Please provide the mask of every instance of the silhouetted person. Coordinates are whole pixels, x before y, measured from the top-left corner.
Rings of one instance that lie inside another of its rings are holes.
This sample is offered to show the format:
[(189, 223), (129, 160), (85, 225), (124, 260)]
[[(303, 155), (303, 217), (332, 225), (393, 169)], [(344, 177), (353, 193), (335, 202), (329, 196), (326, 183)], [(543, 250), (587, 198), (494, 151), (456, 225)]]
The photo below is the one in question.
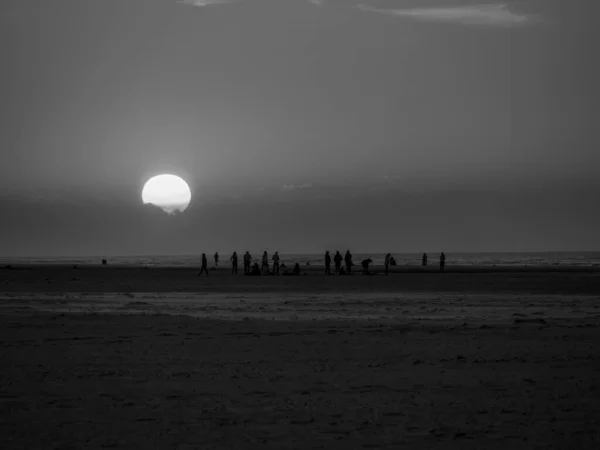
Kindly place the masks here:
[(285, 276), (299, 276), (300, 274), (300, 265), (299, 263), (295, 263), (292, 271), (285, 270), (282, 275)]
[(440, 271), (442, 272), (444, 271), (446, 258), (445, 254), (442, 252), (440, 255)]
[(214, 257), (215, 267), (217, 267), (218, 266), (219, 258), (218, 252), (215, 252)]
[(363, 275), (369, 275), (369, 270), (368, 272), (369, 267), (369, 263), (370, 265), (372, 263), (372, 259), (369, 258), (362, 261), (361, 264), (363, 268)]
[(248, 251), (247, 250), (243, 257), (244, 267), (244, 272), (245, 274), (249, 274), (250, 272), (250, 267), (252, 259), (252, 258)]
[(280, 258), (278, 254), (278, 251), (276, 251), (273, 256), (272, 258), (273, 262), (273, 273), (275, 274), (279, 274), (280, 265), (279, 264)]
[(270, 269), (269, 270), (268, 256), (267, 251), (264, 251), (262, 257), (261, 267), (261, 271), (263, 274), (266, 273), (268, 274)]
[(107, 260), (106, 259), (102, 259), (102, 265), (107, 265)]
[(385, 275), (387, 276), (390, 263), (391, 254), (389, 253), (388, 253), (385, 255), (384, 264)]
[(397, 264), (395, 258), (392, 256), (390, 259), (390, 266), (396, 266)]
[(336, 254), (334, 255), (335, 273), (338, 274), (339, 274), (341, 267), (341, 263), (343, 259), (339, 251), (336, 251)]
[(351, 274), (352, 260), (352, 256), (349, 250), (347, 250), (344, 259), (346, 267), (347, 274), (349, 275)]
[(205, 272), (207, 277), (208, 277), (207, 260), (205, 253), (202, 253), (202, 260), (200, 272), (199, 272), (198, 276), (201, 276), (203, 272)]
[(257, 262), (252, 265), (251, 273), (250, 271), (249, 275), (254, 276), (261, 276), (261, 272)]
[(327, 275), (331, 275), (331, 267), (330, 269), (331, 263), (331, 257), (328, 250), (327, 252), (326, 250), (325, 257), (325, 274)]
[(232, 264), (232, 275), (237, 275), (238, 265), (238, 257), (236, 252), (234, 251), (232, 256), (231, 256), (230, 260)]
[(427, 254), (425, 253), (423, 253), (422, 258), (422, 266), (427, 266), (428, 258)]

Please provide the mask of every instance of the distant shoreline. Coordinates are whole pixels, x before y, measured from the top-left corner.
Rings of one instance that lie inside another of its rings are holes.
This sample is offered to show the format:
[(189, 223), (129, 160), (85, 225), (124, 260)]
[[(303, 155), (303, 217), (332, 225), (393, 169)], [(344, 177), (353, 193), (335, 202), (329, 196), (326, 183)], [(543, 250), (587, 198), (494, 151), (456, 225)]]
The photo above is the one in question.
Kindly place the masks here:
[[(446, 265), (443, 273), (459, 273), (466, 274), (491, 273), (600, 273), (600, 264), (585, 265), (581, 264), (574, 265), (560, 264), (546, 264), (544, 265)], [(195, 265), (143, 264), (109, 264), (105, 266), (98, 264), (49, 263), (45, 264), (35, 263), (13, 263), (0, 265), (0, 270), (4, 271), (17, 270), (95, 270), (112, 271), (117, 270), (121, 271), (132, 270), (164, 270), (195, 271), (201, 264)], [(389, 274), (401, 274), (405, 273), (420, 274), (440, 273), (439, 264), (430, 264), (424, 267), (419, 265), (398, 265), (389, 268)], [(300, 265), (301, 271), (310, 275), (324, 275), (324, 264)], [(227, 265), (214, 268), (209, 263), (209, 270), (220, 276), (231, 274), (231, 266)], [(370, 265), (370, 272), (377, 275), (383, 274), (383, 265)], [(354, 275), (360, 275), (362, 268), (355, 262)], [(238, 269), (238, 277), (244, 276), (241, 264)], [(288, 265), (280, 271), (291, 270), (293, 266)], [(266, 278), (270, 275), (262, 275)]]
[[(600, 268), (600, 252), (542, 252), (520, 253), (514, 252), (462, 253), (446, 252), (446, 263), (449, 270), (466, 270), (471, 271), (470, 267), (478, 267), (477, 271), (486, 271), (509, 270), (516, 271), (545, 270), (550, 267), (567, 267)], [(135, 267), (168, 267), (193, 268), (198, 266), (202, 253), (182, 255), (125, 255), (117, 256), (108, 254), (98, 255), (52, 257), (44, 256), (31, 257), (0, 255), (0, 267), (7, 265), (19, 266), (74, 265), (96, 266), (105, 258), (110, 266)], [(291, 253), (279, 251), (280, 261), (288, 266), (297, 263), (304, 268), (308, 262), (313, 266), (322, 267), (325, 253)], [(420, 271), (423, 253), (405, 253), (391, 252), (397, 265), (395, 270), (403, 272), (416, 270)], [(364, 259), (370, 258), (374, 267), (383, 266), (385, 253), (372, 252), (368, 253), (353, 251), (353, 260), (357, 265)], [(436, 267), (439, 262), (439, 253), (428, 252), (429, 267)], [(219, 252), (219, 261), (222, 266), (229, 267), (230, 252)], [(260, 262), (262, 252), (251, 251), (254, 261)], [(214, 252), (206, 253), (210, 265), (214, 265)], [(270, 265), (273, 251), (267, 249)], [(240, 265), (243, 252), (237, 252)]]

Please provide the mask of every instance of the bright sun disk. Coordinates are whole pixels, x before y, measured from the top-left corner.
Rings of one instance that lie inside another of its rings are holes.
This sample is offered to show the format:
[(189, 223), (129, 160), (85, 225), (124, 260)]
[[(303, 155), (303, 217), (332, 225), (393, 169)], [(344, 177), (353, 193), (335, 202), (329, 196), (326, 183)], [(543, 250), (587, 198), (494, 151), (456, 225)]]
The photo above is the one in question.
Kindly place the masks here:
[(173, 214), (176, 211), (183, 212), (188, 206), (191, 200), (191, 192), (187, 183), (181, 178), (177, 176), (169, 174), (162, 174), (151, 178), (146, 182), (142, 191), (142, 199), (144, 204), (150, 203), (162, 209), (169, 214)]

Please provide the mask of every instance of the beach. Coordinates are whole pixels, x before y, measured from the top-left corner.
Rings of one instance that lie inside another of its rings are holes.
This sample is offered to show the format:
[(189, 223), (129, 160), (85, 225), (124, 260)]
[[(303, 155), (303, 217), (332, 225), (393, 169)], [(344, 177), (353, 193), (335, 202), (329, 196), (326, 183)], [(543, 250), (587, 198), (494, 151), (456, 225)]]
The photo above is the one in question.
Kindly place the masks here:
[(597, 431), (600, 420), (600, 355), (596, 347), (600, 337), (600, 271), (587, 267), (447, 267), (443, 274), (435, 267), (395, 267), (388, 277), (375, 267), (375, 276), (322, 276), (322, 266), (302, 267), (302, 276), (230, 277), (228, 267), (209, 271), (210, 277), (198, 277), (196, 268), (71, 265), (14, 265), (0, 269), (0, 332), (2, 336), (0, 434), (4, 448), (244, 449), (249, 448), (444, 448), (457, 449), (598, 448), (600, 441)]

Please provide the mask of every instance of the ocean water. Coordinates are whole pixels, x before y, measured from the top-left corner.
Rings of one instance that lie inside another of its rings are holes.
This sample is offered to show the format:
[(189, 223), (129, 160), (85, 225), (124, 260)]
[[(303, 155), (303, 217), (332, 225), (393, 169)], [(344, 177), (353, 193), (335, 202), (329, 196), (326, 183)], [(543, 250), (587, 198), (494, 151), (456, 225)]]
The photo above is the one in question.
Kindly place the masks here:
[[(534, 266), (555, 265), (578, 266), (600, 266), (600, 252), (578, 252), (498, 253), (446, 253), (446, 265), (476, 266)], [(199, 265), (200, 255), (126, 255), (124, 256), (107, 256), (109, 264), (119, 265), (189, 267)], [(99, 264), (104, 256), (80, 256), (76, 257), (0, 257), (0, 265), (13, 264)], [(324, 264), (324, 254), (292, 254), (280, 253), (281, 262), (291, 266), (297, 262), (302, 265), (310, 264), (315, 265)], [(421, 265), (421, 253), (392, 253), (398, 265), (403, 266)], [(353, 253), (353, 262), (358, 265), (363, 259), (371, 258), (374, 265), (382, 265), (385, 255), (381, 253)], [(220, 266), (228, 266), (230, 254), (220, 253)], [(430, 265), (438, 262), (439, 254), (428, 254)], [(260, 262), (261, 253), (253, 253), (254, 261)], [(239, 263), (242, 264), (243, 253), (238, 253)], [(207, 255), (209, 260), (209, 266), (213, 265), (212, 255)], [(269, 259), (273, 256), (269, 252)]]

